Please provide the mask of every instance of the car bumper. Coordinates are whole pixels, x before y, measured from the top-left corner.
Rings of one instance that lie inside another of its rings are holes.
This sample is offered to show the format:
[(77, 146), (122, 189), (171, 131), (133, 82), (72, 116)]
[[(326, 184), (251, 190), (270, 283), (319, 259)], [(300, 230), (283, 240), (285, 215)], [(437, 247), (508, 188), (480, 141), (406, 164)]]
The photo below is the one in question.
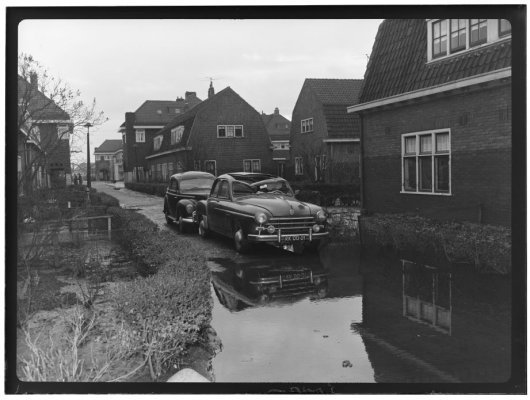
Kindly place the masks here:
[(197, 224), (197, 221), (193, 220), (195, 219), (191, 217), (185, 217), (187, 218), (182, 218), (182, 222), (188, 224)]
[(252, 242), (263, 242), (288, 244), (292, 243), (318, 240), (328, 236), (330, 232), (319, 232), (317, 233), (311, 232), (300, 234), (283, 234), (280, 232), (273, 234), (248, 234), (247, 239)]

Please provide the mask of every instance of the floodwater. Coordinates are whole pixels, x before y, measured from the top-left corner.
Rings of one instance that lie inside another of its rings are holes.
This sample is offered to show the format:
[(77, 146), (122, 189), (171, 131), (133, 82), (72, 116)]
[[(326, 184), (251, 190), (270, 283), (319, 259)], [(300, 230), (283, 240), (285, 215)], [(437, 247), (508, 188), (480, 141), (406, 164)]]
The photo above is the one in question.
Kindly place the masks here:
[(359, 383), (388, 382), (504, 382), (510, 377), (510, 287), (508, 277), (482, 276), (469, 272), (438, 269), (396, 259), (362, 255), (356, 246), (329, 245), (318, 253), (298, 255), (264, 246), (245, 256), (237, 255), (232, 259), (223, 258), (211, 259), (213, 310), (212, 326), (222, 344), (222, 349), (212, 360), (214, 382), (344, 382)]

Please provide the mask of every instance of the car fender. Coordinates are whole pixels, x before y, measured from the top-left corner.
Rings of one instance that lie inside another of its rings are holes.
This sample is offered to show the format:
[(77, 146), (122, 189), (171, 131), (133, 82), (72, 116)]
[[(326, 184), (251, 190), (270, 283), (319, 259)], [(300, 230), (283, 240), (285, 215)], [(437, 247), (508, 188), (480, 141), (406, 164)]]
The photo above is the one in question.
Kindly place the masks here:
[(195, 210), (197, 207), (197, 201), (193, 199), (180, 199), (177, 203), (177, 208), (179, 215), (187, 216), (186, 210), (186, 206), (190, 204), (194, 206)]
[(207, 214), (206, 200), (198, 200), (196, 206), (196, 210), (200, 217), (201, 216), (206, 216)]

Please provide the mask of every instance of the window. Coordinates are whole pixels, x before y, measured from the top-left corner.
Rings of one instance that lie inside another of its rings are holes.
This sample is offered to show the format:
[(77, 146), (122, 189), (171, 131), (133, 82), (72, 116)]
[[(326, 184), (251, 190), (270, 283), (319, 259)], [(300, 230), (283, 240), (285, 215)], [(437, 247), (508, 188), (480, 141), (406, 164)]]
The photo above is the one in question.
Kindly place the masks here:
[(432, 52), (433, 58), (439, 57), (447, 54), (447, 27), (446, 20), (441, 20), (436, 22), (432, 24), (433, 30), (432, 41)]
[(157, 135), (153, 140), (153, 145), (154, 151), (158, 151), (160, 148), (163, 140), (163, 136), (161, 135)]
[(470, 46), (475, 46), (487, 42), (487, 19), (469, 19), (470, 31)]
[(228, 199), (229, 197), (229, 189), (228, 182), (226, 181), (222, 181), (219, 189), (218, 196), (220, 198), (224, 198)]
[(145, 130), (143, 129), (136, 129), (135, 134), (136, 132), (136, 143), (145, 143)]
[(218, 125), (217, 128), (217, 137), (220, 138), (240, 138), (244, 137), (243, 129), (243, 125)]
[(175, 144), (180, 142), (182, 138), (184, 131), (184, 126), (180, 126), (173, 128), (171, 131), (171, 144)]
[(450, 39), (450, 46), (451, 52), (462, 50), (466, 48), (466, 19), (450, 19), (450, 25), (451, 29), (450, 30), (451, 34)]
[(232, 190), (234, 198), (235, 197), (239, 197), (249, 195), (255, 193), (255, 191), (251, 186), (247, 184), (242, 182), (234, 181), (232, 185)]
[(402, 192), (450, 194), (450, 131), (434, 131), (432, 132), (426, 132), (407, 134), (402, 136)]
[(315, 181), (322, 181), (324, 177), (324, 172), (326, 168), (326, 162), (327, 160), (326, 155), (319, 155), (315, 156)]
[(505, 19), (500, 19), (499, 22), (499, 36), (504, 36), (510, 34), (511, 34), (511, 25), (509, 21)]
[(295, 157), (295, 175), (303, 175), (303, 158), (301, 157)]
[(58, 137), (59, 139), (63, 139), (68, 140), (69, 138), (69, 126), (67, 125), (58, 125), (57, 127)]
[(126, 134), (123, 134), (122, 136), (122, 140), (125, 145), (126, 143)]
[(199, 171), (201, 170), (201, 161), (199, 160), (194, 160), (194, 170)]
[(213, 176), (217, 175), (216, 172), (216, 161), (214, 160), (205, 160), (204, 163), (204, 168), (205, 172), (211, 173)]
[(105, 159), (105, 157), (104, 156), (100, 156), (100, 161), (104, 161)]
[(246, 159), (244, 160), (243, 161), (243, 171), (246, 172), (261, 172), (261, 160), (259, 159)]
[(301, 120), (301, 133), (305, 133), (312, 132), (313, 130), (313, 118), (309, 118), (307, 119)]

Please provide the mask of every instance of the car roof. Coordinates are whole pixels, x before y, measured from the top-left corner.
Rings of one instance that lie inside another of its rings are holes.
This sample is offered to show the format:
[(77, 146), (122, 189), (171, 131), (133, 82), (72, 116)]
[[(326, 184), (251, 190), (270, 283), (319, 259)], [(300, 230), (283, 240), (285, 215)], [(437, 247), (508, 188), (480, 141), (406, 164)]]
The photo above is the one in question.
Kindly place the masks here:
[(263, 180), (277, 178), (276, 176), (269, 174), (262, 173), (242, 172), (234, 172), (230, 173), (224, 174), (217, 178), (222, 178), (231, 180), (233, 179), (242, 181), (247, 182), (258, 182)]
[(209, 173), (201, 171), (186, 171), (188, 172), (178, 173), (171, 176), (171, 179), (184, 180), (198, 178), (208, 178), (215, 179), (215, 176)]

